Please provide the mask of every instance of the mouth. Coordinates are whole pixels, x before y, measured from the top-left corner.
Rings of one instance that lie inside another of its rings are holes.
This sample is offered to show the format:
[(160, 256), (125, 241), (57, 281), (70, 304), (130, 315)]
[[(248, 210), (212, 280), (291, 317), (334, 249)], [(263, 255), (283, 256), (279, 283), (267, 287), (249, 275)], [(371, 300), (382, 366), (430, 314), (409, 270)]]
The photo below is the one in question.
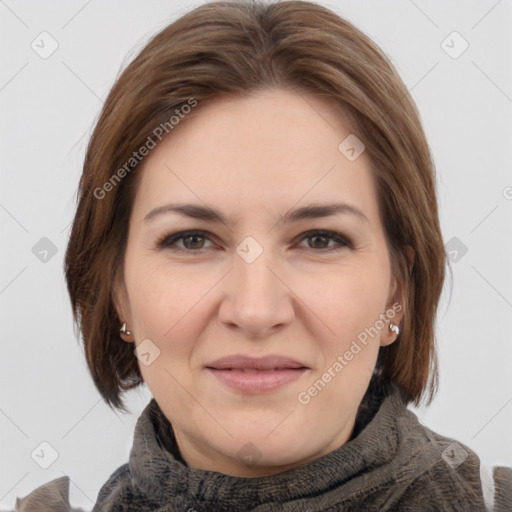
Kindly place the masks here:
[(310, 368), (298, 361), (284, 357), (272, 355), (260, 358), (252, 358), (242, 355), (234, 355), (214, 361), (204, 368), (217, 378), (223, 384), (233, 389), (246, 393), (260, 393), (273, 391), (301, 377)]
[(307, 368), (297, 368), (293, 369), (289, 368), (281, 369), (262, 370), (254, 369), (224, 369), (206, 368), (224, 384), (232, 388), (245, 393), (260, 393), (273, 391), (301, 377), (307, 370)]

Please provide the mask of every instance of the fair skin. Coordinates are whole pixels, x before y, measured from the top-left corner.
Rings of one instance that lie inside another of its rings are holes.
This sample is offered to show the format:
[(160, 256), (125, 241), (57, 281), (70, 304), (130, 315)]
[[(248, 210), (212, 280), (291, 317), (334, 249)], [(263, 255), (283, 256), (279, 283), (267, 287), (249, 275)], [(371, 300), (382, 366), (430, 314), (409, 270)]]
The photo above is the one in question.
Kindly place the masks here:
[[(131, 213), (122, 282), (115, 294), (119, 315), (133, 334), (127, 342), (138, 344), (148, 338), (161, 352), (150, 365), (139, 364), (144, 381), (173, 427), (181, 455), (190, 467), (245, 477), (272, 475), (307, 463), (342, 446), (351, 436), (358, 408), (375, 366), (379, 347), (392, 343), (397, 336), (385, 325), (308, 404), (298, 402), (298, 394), (308, 390), (367, 327), (374, 326), (383, 313), (404, 300), (391, 276), (389, 256), (366, 152), (351, 162), (337, 149), (341, 141), (351, 133), (327, 100), (283, 90), (263, 91), (249, 98), (225, 98), (199, 105), (144, 159), (141, 179)], [(297, 379), (269, 392), (243, 392), (227, 386), (204, 367), (216, 358), (239, 353), (255, 357), (276, 353), (304, 362), (307, 369)], [(284, 224), (278, 221), (290, 210), (316, 203), (321, 204), (346, 202), (362, 211), (366, 219), (348, 212)], [(143, 220), (152, 209), (172, 203), (191, 203), (221, 211), (226, 223), (192, 218), (169, 212)], [(237, 247), (250, 235), (264, 251), (250, 264), (237, 253)], [(186, 230), (207, 231), (202, 236), (181, 238), (172, 245), (158, 249), (158, 240)], [(313, 230), (336, 231), (353, 245), (348, 246), (322, 235), (304, 235)], [(241, 458), (240, 452), (254, 451), (252, 464)], [(391, 321), (399, 326), (404, 312), (402, 308)]]

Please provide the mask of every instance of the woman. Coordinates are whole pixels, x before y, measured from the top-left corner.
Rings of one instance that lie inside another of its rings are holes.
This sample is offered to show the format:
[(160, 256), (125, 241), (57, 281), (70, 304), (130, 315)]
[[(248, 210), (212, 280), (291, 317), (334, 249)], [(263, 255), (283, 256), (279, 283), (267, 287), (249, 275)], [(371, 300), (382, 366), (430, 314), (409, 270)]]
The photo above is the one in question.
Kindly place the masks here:
[(406, 404), (430, 403), (438, 385), (433, 326), (445, 273), (445, 254), (438, 216), (434, 166), (416, 108), (394, 67), (376, 45), (353, 26), (325, 8), (308, 2), (293, 1), (268, 4), (215, 1), (192, 10), (153, 38), (120, 76), (108, 97), (88, 147), (80, 188), (79, 201), (66, 256), (66, 276), (74, 313), (84, 340), (88, 366), (99, 392), (109, 406), (124, 410), (122, 392), (145, 383), (154, 397), (138, 420), (128, 463), (116, 470), (100, 490), (93, 511), (186, 511), (511, 510), (512, 468), (496, 467), (487, 481), (477, 455), (468, 447), (422, 426)]

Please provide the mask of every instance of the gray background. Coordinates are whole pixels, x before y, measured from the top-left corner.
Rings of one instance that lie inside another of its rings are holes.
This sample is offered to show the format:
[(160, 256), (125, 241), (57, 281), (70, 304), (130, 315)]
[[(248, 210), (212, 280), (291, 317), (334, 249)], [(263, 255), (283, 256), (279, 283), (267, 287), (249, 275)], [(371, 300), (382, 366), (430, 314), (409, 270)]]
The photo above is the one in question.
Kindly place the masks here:
[[(71, 311), (63, 276), (62, 265), (86, 143), (101, 106), (118, 73), (154, 33), (198, 3), (188, 1), (56, 1), (48, 2), (0, 0), (1, 59), (0, 74), (0, 134), (1, 156), (0, 225), (1, 232), (0, 259), (1, 350), (0, 361), (0, 506), (13, 508), (16, 496), (24, 496), (36, 487), (64, 474), (71, 477), (70, 503), (90, 510), (101, 486), (118, 466), (128, 461), (135, 421), (151, 397), (146, 387), (127, 395), (132, 415), (114, 414), (101, 400), (87, 371), (81, 348), (73, 332)], [(389, 55), (417, 102), (438, 170), (443, 235), (451, 253), (454, 281), (447, 280), (439, 312), (437, 329), (442, 388), (430, 408), (416, 410), (422, 422), (434, 430), (470, 446), (486, 463), (512, 465), (512, 324), (512, 222), (512, 87), (511, 42), (512, 1), (381, 1), (332, 0), (325, 3), (372, 37)], [(39, 443), (48, 442), (59, 455), (51, 465), (52, 448)], [(459, 56), (465, 42), (451, 32), (456, 31), (470, 46)], [(48, 56), (53, 44), (59, 47)]]

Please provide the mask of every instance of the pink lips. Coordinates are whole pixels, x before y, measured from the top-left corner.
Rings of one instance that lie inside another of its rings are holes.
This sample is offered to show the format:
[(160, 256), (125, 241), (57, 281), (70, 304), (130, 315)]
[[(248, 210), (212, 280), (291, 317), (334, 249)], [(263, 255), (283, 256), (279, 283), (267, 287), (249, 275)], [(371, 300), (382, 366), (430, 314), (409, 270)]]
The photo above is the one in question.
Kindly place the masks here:
[(295, 360), (281, 356), (275, 355), (271, 355), (260, 358), (253, 358), (242, 355), (234, 355), (228, 357), (222, 358), (206, 365), (206, 369), (213, 374), (224, 383), (233, 388), (246, 393), (256, 393), (272, 391), (290, 382), (299, 378), (309, 368), (305, 365)]

